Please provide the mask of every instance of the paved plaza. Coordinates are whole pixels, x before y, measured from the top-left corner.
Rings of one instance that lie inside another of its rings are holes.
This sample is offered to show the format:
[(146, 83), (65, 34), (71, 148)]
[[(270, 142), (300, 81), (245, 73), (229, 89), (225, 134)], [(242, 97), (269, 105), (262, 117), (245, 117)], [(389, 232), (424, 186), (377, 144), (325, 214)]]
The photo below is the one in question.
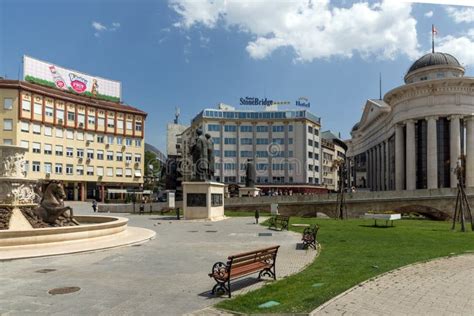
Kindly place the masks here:
[[(276, 264), (277, 279), (299, 271), (314, 260), (316, 252), (296, 249), (302, 235), (291, 232), (272, 231), (253, 223), (254, 218), (231, 218), (218, 222), (195, 222), (183, 221), (156, 215), (128, 215), (130, 220), (129, 225), (155, 230), (158, 234), (154, 240), (138, 245), (88, 253), (0, 262), (0, 315), (24, 315), (28, 314), (61, 315), (179, 315), (199, 310), (216, 303), (225, 298), (212, 297), (209, 293), (215, 283), (207, 275), (216, 261), (225, 261), (228, 255), (272, 245), (281, 245)], [(233, 287), (233, 294), (243, 293), (261, 287), (265, 282), (256, 282), (256, 274)], [(79, 291), (70, 294), (56, 295), (47, 294), (49, 290), (62, 287), (80, 287)], [(73, 204), (76, 214), (91, 214), (90, 204)]]
[(365, 282), (342, 294), (316, 309), (310, 315), (362, 315), (366, 316), (373, 315), (473, 315), (474, 311), (474, 254), (438, 259), (429, 262), (411, 265), (392, 271), (372, 280)]

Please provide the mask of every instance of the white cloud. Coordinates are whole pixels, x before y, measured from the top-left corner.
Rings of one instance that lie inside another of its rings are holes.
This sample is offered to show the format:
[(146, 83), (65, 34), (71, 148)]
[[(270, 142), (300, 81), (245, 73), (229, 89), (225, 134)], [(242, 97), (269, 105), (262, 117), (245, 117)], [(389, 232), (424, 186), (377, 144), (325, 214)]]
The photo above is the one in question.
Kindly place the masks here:
[(169, 0), (171, 8), (179, 14), (179, 20), (173, 25), (186, 30), (192, 27), (214, 28), (220, 26), (236, 29), (254, 36), (245, 48), (252, 58), (259, 59), (266, 58), (279, 48), (291, 47), (296, 55), (296, 60), (305, 61), (336, 56), (349, 57), (356, 53), (364, 57), (376, 55), (386, 59), (392, 59), (401, 53), (413, 58), (419, 57), (416, 28), (416, 21), (411, 15), (411, 5), (389, 0), (385, 0), (371, 5), (365, 2), (355, 3), (350, 7), (335, 7), (327, 0), (278, 1), (270, 0), (242, 0), (236, 1), (214, 0), (199, 1), (191, 0)]
[(110, 27), (108, 27), (100, 22), (94, 21), (91, 23), (93, 29), (95, 30), (94, 35), (96, 37), (100, 37), (100, 35), (104, 32), (110, 31), (111, 32), (116, 31), (121, 26), (120, 23), (116, 22), (113, 22)]
[(432, 17), (433, 17), (433, 11), (429, 11), (425, 13), (424, 16), (429, 18)]
[(447, 36), (439, 38), (435, 47), (436, 51), (438, 51), (451, 54), (457, 58), (461, 64), (470, 66), (474, 65), (474, 54), (471, 52), (474, 52), (474, 27), (465, 34), (459, 37)]
[(95, 30), (101, 32), (99, 31), (103, 31), (107, 30), (107, 27), (99, 22), (94, 21), (93, 23), (92, 21), (92, 26)]
[(120, 29), (121, 24), (117, 22), (113, 22), (111, 27), (110, 30), (112, 31), (116, 31), (119, 27)]
[(453, 18), (456, 23), (461, 23), (465, 22), (466, 23), (470, 23), (474, 22), (474, 8), (461, 8), (447, 7), (446, 10), (448, 14), (451, 18)]

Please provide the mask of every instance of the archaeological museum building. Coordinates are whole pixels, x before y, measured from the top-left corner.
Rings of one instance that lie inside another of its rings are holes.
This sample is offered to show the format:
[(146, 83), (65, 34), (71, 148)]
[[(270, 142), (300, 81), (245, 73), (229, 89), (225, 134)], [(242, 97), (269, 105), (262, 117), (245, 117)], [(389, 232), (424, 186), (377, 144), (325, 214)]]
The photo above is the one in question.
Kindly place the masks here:
[(357, 188), (365, 188), (373, 191), (396, 190), (434, 189), (458, 186), (457, 177), (454, 171), (458, 163), (464, 163), (466, 187), (474, 187), (474, 77), (464, 77), (465, 70), (454, 56), (446, 53), (432, 52), (421, 57), (411, 65), (404, 78), (405, 84), (395, 88), (385, 94), (381, 100), (367, 99), (361, 119), (352, 129), (347, 152), (350, 162), (351, 184)]

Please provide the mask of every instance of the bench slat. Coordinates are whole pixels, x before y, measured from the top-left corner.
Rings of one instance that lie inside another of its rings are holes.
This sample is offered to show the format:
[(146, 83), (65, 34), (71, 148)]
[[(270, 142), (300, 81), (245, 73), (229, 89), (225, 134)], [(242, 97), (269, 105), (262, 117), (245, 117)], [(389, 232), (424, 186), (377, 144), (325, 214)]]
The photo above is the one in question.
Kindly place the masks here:
[(229, 256), (228, 259), (230, 260), (234, 258), (241, 257), (247, 255), (255, 254), (256, 253), (268, 251), (273, 249), (277, 249), (281, 246), (277, 245), (279, 246), (274, 246), (266, 248), (260, 249), (253, 251), (246, 252)]

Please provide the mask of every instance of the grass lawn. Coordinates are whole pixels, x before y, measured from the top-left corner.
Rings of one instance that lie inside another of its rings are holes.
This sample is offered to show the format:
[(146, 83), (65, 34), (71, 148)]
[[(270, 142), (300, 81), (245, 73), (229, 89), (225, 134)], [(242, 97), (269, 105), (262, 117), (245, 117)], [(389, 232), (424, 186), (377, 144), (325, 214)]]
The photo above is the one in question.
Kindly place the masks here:
[[(288, 313), (309, 312), (318, 306), (344, 291), (361, 282), (387, 271), (413, 263), (444, 256), (474, 252), (474, 233), (470, 232), (464, 233), (450, 231), (451, 223), (422, 220), (399, 220), (394, 222), (395, 227), (372, 227), (374, 220), (347, 220), (343, 221), (330, 219), (300, 218), (292, 217), (290, 223), (304, 223), (320, 225), (318, 240), (322, 248), (321, 253), (311, 265), (300, 273), (275, 282), (271, 282), (260, 289), (219, 303), (216, 307), (244, 313)], [(270, 308), (261, 309), (257, 306), (269, 301), (276, 301), (281, 304)], [(278, 258), (276, 265), (278, 277)], [(302, 228), (293, 230), (301, 232)]]

